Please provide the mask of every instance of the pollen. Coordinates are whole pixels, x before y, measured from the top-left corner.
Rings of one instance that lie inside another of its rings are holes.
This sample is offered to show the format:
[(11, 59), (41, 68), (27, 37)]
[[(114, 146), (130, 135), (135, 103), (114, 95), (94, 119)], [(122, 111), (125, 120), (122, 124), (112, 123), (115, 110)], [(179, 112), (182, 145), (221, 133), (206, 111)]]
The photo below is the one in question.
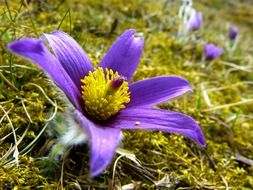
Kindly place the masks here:
[(91, 72), (81, 80), (82, 84), (81, 89), (82, 87), (82, 97), (84, 101), (84, 108), (87, 114), (96, 120), (106, 120), (116, 114), (122, 109), (124, 109), (126, 104), (130, 102), (130, 94), (128, 84), (129, 83), (125, 80), (119, 83), (118, 81), (122, 79), (118, 72), (115, 72), (110, 69), (105, 69), (98, 67), (95, 71)]
[(137, 126), (138, 126), (142, 123), (140, 121), (136, 121), (135, 124)]

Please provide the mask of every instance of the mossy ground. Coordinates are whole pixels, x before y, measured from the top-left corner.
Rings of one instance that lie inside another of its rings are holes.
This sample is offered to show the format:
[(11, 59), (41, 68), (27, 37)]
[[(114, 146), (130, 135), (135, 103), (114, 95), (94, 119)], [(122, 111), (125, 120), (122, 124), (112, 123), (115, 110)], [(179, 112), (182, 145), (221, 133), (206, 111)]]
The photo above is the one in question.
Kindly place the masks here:
[[(251, 1), (239, 1), (209, 0), (194, 2), (196, 7), (203, 13), (204, 21), (204, 27), (200, 30), (195, 32), (196, 39), (180, 43), (177, 38), (179, 1), (125, 0), (118, 1), (114, 0), (101, 1), (97, 0), (67, 1), (19, 1), (5, 1), (0, 4), (0, 48), (1, 52), (0, 61), (0, 182), (0, 189), (116, 189), (131, 183), (137, 189), (253, 189), (253, 110), (252, 106), (253, 98), (253, 50), (252, 46), (253, 12), (253, 5)], [(128, 28), (133, 28), (145, 35), (145, 47), (140, 64), (133, 80), (135, 81), (155, 76), (166, 75), (178, 75), (186, 78), (191, 82), (194, 92), (159, 106), (164, 109), (174, 110), (190, 115), (198, 121), (205, 134), (207, 142), (207, 148), (202, 150), (195, 144), (189, 140), (179, 135), (165, 134), (161, 132), (137, 131), (124, 132), (123, 148), (133, 153), (141, 163), (140, 167), (134, 162), (124, 157), (119, 160), (114, 171), (115, 159), (102, 175), (94, 179), (88, 177), (89, 148), (85, 146), (74, 147), (58, 166), (41, 159), (47, 155), (54, 141), (53, 136), (45, 132), (39, 135), (55, 116), (55, 107), (59, 114), (67, 107), (41, 70), (30, 63), (10, 54), (6, 48), (6, 44), (15, 39), (23, 37), (38, 37), (42, 32), (49, 33), (56, 29), (64, 30), (76, 39), (90, 56), (96, 65), (116, 37)], [(240, 32), (240, 39), (237, 50), (231, 59), (226, 52), (210, 66), (210, 61), (202, 62), (203, 43), (208, 42), (213, 42), (224, 48), (228, 29), (231, 24), (237, 25)], [(15, 149), (14, 130), (19, 150), (19, 167), (11, 160)], [(212, 105), (208, 105), (208, 99)], [(37, 142), (31, 142), (37, 138)]]

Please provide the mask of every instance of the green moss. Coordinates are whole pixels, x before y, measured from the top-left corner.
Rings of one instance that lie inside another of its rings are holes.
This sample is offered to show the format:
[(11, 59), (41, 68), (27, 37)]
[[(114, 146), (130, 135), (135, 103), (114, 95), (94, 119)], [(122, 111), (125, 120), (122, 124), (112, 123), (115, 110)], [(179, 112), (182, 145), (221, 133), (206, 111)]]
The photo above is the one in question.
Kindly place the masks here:
[(18, 168), (15, 164), (9, 164), (3, 167), (2, 165), (0, 168), (0, 172), (1, 176), (0, 181), (0, 188), (3, 189), (45, 189), (54, 189), (58, 186), (57, 182), (47, 182), (46, 179), (39, 175), (39, 169), (34, 163), (34, 159), (30, 157), (19, 157), (20, 164)]

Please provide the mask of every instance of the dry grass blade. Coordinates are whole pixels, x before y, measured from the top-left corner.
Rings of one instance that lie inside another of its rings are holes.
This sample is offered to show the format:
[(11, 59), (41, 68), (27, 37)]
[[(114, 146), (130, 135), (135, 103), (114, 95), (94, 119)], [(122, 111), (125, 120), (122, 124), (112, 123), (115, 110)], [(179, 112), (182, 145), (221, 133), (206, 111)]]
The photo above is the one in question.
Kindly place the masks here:
[(13, 156), (18, 167), (19, 163), (18, 157), (19, 155), (18, 146), (16, 133), (13, 125), (12, 122), (9, 117), (8, 114), (2, 106), (0, 104), (0, 107), (4, 113), (5, 115), (5, 116), (10, 124), (12, 131), (14, 139), (14, 144), (15, 142), (14, 147), (14, 152)]

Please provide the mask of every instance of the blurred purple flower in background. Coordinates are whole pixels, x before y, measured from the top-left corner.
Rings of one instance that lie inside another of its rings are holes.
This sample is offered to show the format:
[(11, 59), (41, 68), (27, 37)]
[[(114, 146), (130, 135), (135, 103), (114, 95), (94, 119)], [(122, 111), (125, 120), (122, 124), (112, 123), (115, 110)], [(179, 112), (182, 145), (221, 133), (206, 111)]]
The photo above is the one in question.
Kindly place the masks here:
[(66, 94), (75, 107), (74, 113), (77, 121), (84, 132), (88, 134), (91, 149), (90, 170), (91, 176), (99, 175), (111, 161), (120, 142), (121, 136), (121, 129), (157, 130), (185, 135), (193, 140), (201, 146), (205, 146), (205, 139), (200, 127), (191, 117), (183, 114), (171, 111), (151, 108), (156, 105), (191, 91), (191, 87), (187, 80), (174, 76), (166, 76), (156, 77), (132, 83), (130, 82), (135, 71), (142, 53), (144, 41), (143, 37), (135, 37), (135, 30), (127, 30), (116, 40), (99, 64), (95, 69), (87, 55), (73, 38), (61, 31), (55, 31), (50, 34), (44, 34), (42, 38), (46, 40), (53, 53), (48, 50), (41, 39), (25, 38), (12, 42), (8, 46), (11, 52), (24, 57), (34, 62), (41, 67)]
[(238, 34), (238, 28), (235, 26), (231, 26), (228, 33), (228, 38), (231, 40), (235, 40), (237, 38)]
[(187, 26), (186, 26), (188, 30), (197, 30), (203, 25), (203, 21), (201, 12), (196, 11), (198, 10), (193, 9), (190, 17), (187, 23)]
[(206, 59), (213, 60), (222, 54), (224, 50), (223, 48), (220, 48), (213, 44), (205, 44), (204, 47), (204, 52)]

